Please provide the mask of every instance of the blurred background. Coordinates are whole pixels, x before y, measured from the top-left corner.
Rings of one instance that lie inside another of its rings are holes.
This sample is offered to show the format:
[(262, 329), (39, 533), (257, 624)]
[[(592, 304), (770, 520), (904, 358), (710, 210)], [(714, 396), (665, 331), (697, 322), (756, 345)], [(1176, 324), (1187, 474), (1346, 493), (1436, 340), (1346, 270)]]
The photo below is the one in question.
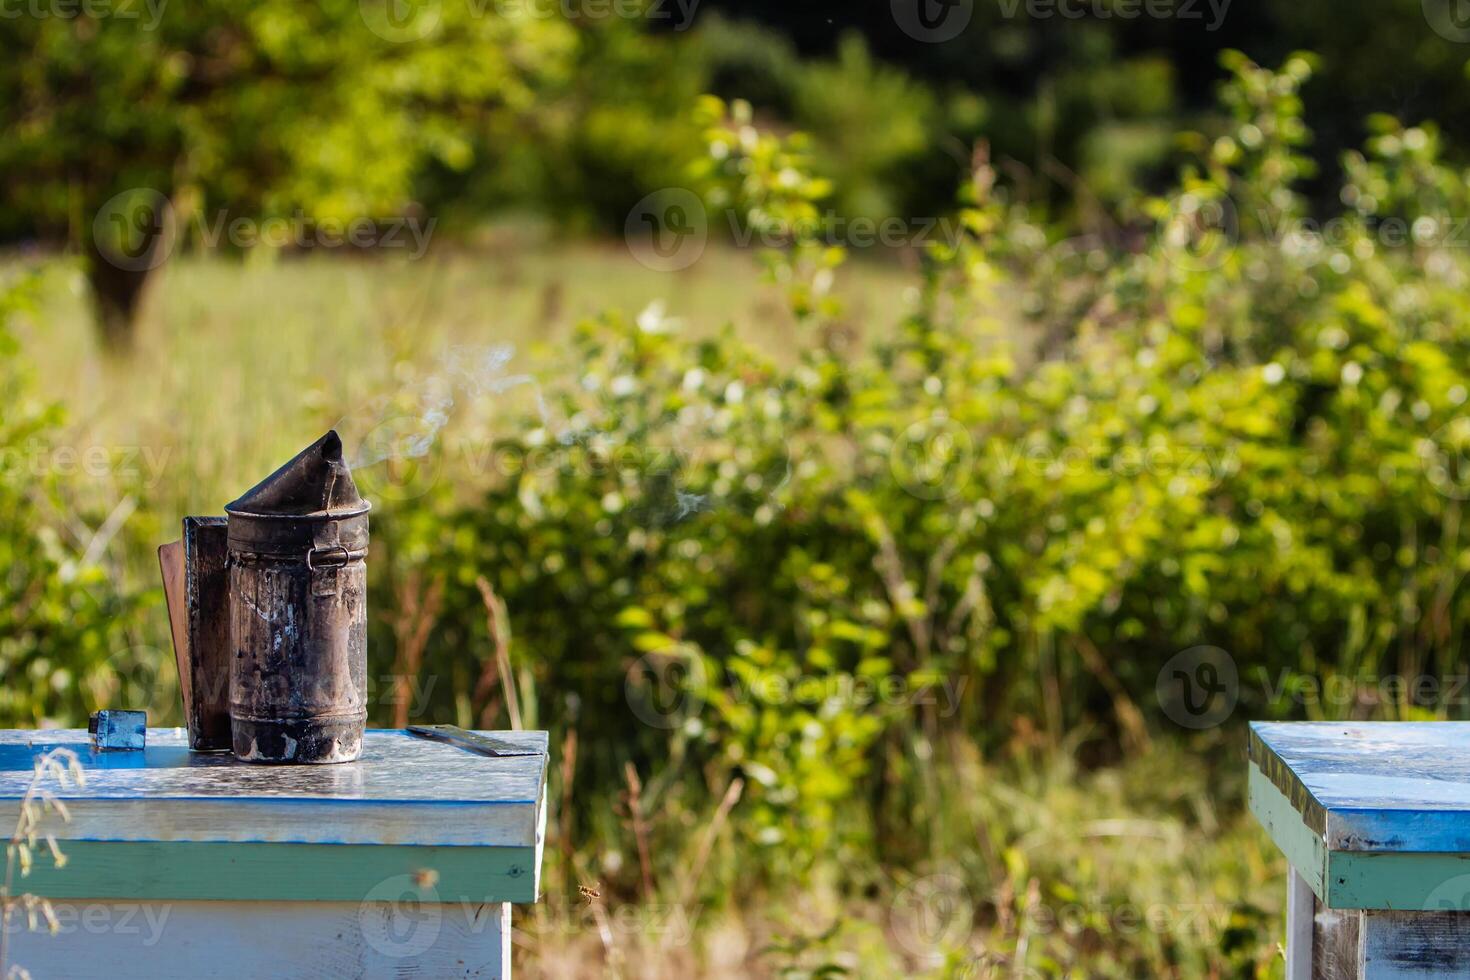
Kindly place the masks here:
[(516, 965), (528, 976), (1280, 977), (1286, 865), (1244, 810), (1244, 723), (1251, 718), (1467, 718), (1470, 317), (1470, 26), (1455, 0), (895, 0), (868, 4), (623, 0), (190, 0), (11, 0), (0, 12), (0, 725), (79, 726), (98, 706), (147, 708), (152, 725), (182, 721), (155, 551), (189, 514), (211, 514), (335, 425), (374, 509), (370, 581), (370, 723), (549, 728), (553, 746), (544, 903), (517, 914)]

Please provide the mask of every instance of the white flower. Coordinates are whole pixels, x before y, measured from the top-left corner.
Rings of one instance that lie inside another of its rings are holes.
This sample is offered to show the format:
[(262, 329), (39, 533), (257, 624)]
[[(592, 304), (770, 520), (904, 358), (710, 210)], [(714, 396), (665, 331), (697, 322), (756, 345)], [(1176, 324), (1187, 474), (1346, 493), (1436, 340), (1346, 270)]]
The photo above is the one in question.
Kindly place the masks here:
[(636, 316), (636, 324), (642, 332), (652, 334), (666, 334), (676, 329), (681, 325), (681, 321), (675, 318), (665, 316), (665, 306), (663, 300), (653, 300)]

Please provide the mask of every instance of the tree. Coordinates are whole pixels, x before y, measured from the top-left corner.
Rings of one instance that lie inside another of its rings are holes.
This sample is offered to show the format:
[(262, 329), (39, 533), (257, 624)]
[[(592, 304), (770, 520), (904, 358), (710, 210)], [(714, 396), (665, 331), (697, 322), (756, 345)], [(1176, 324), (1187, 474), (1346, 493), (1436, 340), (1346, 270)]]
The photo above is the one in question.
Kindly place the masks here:
[(562, 84), (577, 39), (564, 19), (499, 13), (490, 0), (261, 0), (247, 5), (218, 0), (96, 0), (82, 4), (34, 4), (12, 13), (0, 38), (0, 174), (0, 236), (22, 236), (67, 245), (85, 258), (100, 329), (110, 347), (125, 347), (148, 275), (183, 241), (231, 247), (302, 235), (331, 244), (350, 222), (404, 215), (411, 208), (414, 176), (429, 164), (462, 172), (476, 162), (477, 134), (507, 127), (505, 120), (535, 107), (544, 89)]

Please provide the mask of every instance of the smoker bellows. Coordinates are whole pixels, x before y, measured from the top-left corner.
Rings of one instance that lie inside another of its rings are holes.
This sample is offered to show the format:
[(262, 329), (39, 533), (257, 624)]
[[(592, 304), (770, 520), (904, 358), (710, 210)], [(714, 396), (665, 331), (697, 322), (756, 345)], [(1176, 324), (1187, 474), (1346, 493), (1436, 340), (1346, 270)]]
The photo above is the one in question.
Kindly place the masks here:
[(332, 430), (225, 508), (227, 518), (185, 518), (183, 540), (160, 549), (191, 747), (200, 751), (231, 749), (239, 759), (252, 762), (323, 763), (351, 761), (359, 757), (366, 718), (366, 613), (365, 590), (369, 503), (360, 496), (342, 454), (341, 438)]

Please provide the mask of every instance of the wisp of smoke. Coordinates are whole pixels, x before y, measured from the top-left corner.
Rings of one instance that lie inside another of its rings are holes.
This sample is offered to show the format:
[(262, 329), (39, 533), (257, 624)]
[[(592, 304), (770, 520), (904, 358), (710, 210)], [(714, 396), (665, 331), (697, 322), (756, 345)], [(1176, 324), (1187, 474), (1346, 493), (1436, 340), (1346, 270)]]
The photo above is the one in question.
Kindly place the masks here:
[(507, 372), (516, 348), (510, 343), (479, 346), (457, 345), (445, 350), (434, 370), (393, 396), (372, 402), (364, 411), (340, 420), (337, 427), (349, 444), (357, 443), (348, 464), (356, 470), (389, 460), (418, 458), (430, 453), (458, 400), (502, 393), (525, 385), (530, 388), (543, 421), (548, 417), (544, 398), (535, 378), (531, 374)]
[[(595, 440), (599, 428), (581, 414), (558, 426), (552, 425), (544, 393), (536, 378), (528, 373), (512, 373), (511, 364), (517, 349), (510, 343), (487, 345), (458, 345), (447, 348), (431, 370), (390, 396), (378, 399), (340, 421), (337, 426), (350, 450), (349, 466), (358, 471), (389, 461), (421, 458), (432, 452), (457, 405), (520, 388), (528, 388), (543, 428), (563, 447), (588, 446)], [(674, 442), (661, 453), (649, 448), (639, 476), (641, 502), (629, 514), (653, 527), (667, 527), (696, 515), (738, 503), (722, 494), (693, 492), (687, 488), (699, 458), (699, 436), (695, 435), (691, 452), (690, 433), (677, 425), (672, 433)], [(792, 469), (788, 458), (776, 473), (757, 474), (761, 500), (768, 502), (790, 481)]]

